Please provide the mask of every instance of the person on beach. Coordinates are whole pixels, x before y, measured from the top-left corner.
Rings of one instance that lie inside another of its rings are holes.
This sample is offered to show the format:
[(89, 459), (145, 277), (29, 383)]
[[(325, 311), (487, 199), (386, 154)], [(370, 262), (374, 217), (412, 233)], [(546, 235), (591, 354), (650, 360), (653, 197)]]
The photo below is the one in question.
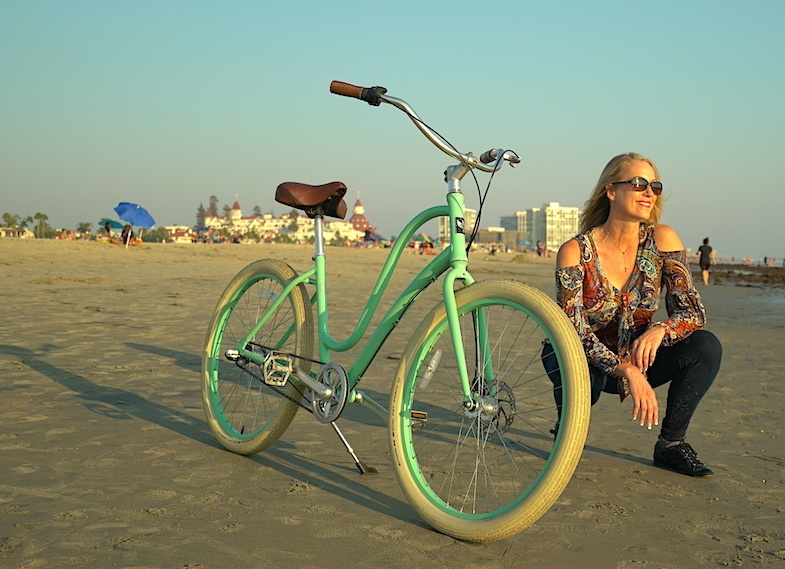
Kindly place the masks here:
[(134, 233), (130, 224), (126, 224), (123, 228), (121, 233), (121, 237), (122, 243), (127, 245), (131, 243), (134, 239)]
[(104, 239), (110, 239), (112, 235), (111, 232), (111, 226), (109, 221), (107, 221), (104, 225), (102, 229), (99, 234), (99, 238)]
[(700, 254), (699, 261), (699, 265), (701, 270), (702, 278), (704, 286), (708, 286), (709, 282), (709, 270), (712, 264), (716, 264), (716, 257), (712, 248), (709, 244), (709, 238), (707, 237), (703, 239), (703, 243), (698, 250)]
[[(653, 456), (654, 465), (691, 476), (704, 476), (712, 474), (685, 440), (686, 432), (695, 410), (714, 380), (720, 368), (722, 348), (718, 339), (704, 328), (706, 317), (703, 304), (693, 282), (682, 242), (674, 229), (658, 223), (662, 210), (661, 194), (663, 187), (655, 164), (640, 154), (629, 153), (614, 157), (605, 167), (581, 215), (580, 234), (564, 243), (558, 251), (556, 271), (557, 300), (576, 328), (588, 360), (591, 379), (591, 404), (595, 404), (602, 392), (617, 393), (622, 401), (629, 396), (632, 401), (632, 420), (649, 429), (659, 424), (660, 409), (654, 389), (669, 382), (665, 414)], [(551, 346), (545, 342), (542, 361), (554, 386), (554, 394), (560, 412), (560, 379), (557, 362)], [(668, 320), (653, 321), (663, 286)]]

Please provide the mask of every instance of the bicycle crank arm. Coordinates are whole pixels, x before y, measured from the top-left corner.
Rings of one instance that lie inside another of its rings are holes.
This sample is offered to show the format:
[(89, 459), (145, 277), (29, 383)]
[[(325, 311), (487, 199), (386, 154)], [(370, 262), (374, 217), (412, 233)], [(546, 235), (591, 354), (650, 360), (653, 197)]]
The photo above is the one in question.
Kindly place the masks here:
[(314, 393), (317, 398), (322, 399), (327, 399), (331, 398), (333, 394), (333, 390), (329, 387), (315, 380), (299, 368), (295, 367), (294, 370), (294, 375)]
[(388, 410), (363, 392), (358, 390), (356, 390), (353, 403), (357, 403), (364, 407), (368, 408), (385, 421), (388, 419)]

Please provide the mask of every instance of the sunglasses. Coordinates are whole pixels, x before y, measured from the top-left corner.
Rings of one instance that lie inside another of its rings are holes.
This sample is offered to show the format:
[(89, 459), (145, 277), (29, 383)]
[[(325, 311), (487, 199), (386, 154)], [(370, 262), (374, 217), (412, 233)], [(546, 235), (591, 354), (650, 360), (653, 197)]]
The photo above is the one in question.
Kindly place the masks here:
[(653, 182), (649, 182), (644, 178), (640, 177), (636, 177), (629, 180), (611, 183), (611, 185), (615, 185), (630, 184), (634, 190), (634, 191), (641, 192), (645, 191), (649, 186), (653, 193), (658, 196), (662, 194), (663, 188), (662, 182), (657, 181)]

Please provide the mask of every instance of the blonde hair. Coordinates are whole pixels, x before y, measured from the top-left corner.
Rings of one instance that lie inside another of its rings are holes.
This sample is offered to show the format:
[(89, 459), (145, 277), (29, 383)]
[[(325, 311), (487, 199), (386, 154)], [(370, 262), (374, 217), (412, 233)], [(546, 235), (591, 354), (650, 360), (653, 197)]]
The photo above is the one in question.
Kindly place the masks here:
[[(583, 233), (602, 224), (607, 220), (610, 209), (610, 202), (606, 194), (608, 184), (621, 181), (620, 177), (625, 167), (633, 161), (643, 161), (649, 164), (654, 171), (656, 180), (659, 180), (659, 171), (655, 164), (649, 159), (637, 153), (626, 153), (616, 156), (610, 160), (603, 170), (590, 197), (586, 202), (580, 217), (580, 232)], [(662, 212), (662, 196), (660, 195), (656, 201), (647, 223), (653, 225), (657, 224)]]

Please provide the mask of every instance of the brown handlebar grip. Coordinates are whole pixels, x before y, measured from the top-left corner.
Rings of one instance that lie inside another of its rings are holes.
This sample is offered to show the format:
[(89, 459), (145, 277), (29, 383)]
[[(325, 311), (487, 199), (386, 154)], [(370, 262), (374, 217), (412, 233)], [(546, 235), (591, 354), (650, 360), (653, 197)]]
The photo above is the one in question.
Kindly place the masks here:
[(330, 84), (330, 92), (339, 95), (361, 99), (362, 97), (363, 87), (357, 86), (343, 82), (337, 81), (332, 81)]

